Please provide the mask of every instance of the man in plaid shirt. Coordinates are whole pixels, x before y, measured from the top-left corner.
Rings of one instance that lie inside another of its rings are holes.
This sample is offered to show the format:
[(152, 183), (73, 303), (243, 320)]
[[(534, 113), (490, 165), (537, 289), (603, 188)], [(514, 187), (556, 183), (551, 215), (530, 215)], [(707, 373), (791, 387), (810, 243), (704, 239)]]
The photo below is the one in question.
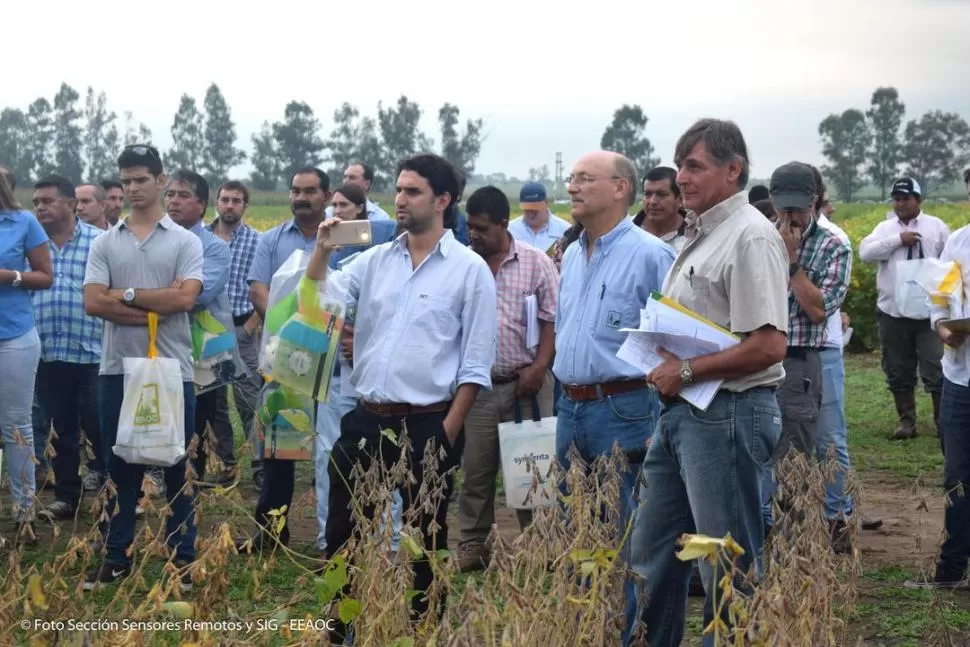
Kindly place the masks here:
[[(827, 318), (840, 308), (847, 292), (850, 279), (851, 250), (833, 232), (819, 225), (815, 217), (818, 190), (811, 167), (802, 163), (792, 162), (780, 167), (773, 174), (770, 183), (770, 198), (779, 217), (778, 228), (789, 254), (789, 323), (786, 358), (784, 362), (785, 380), (778, 392), (778, 403), (782, 413), (782, 432), (773, 457), (776, 466), (792, 449), (811, 456), (815, 450), (818, 417), (821, 404), (821, 353), (827, 338)], [(777, 486), (773, 483), (766, 483), (764, 494), (766, 523), (771, 524), (770, 498)]]
[(56, 430), (53, 446), (56, 454), (51, 461), (56, 481), (54, 502), (38, 513), (51, 519), (73, 518), (81, 497), (82, 483), (79, 473), (81, 426), (85, 429), (95, 455), (94, 465), (88, 468), (97, 474), (104, 469), (97, 408), (96, 388), (102, 341), (102, 321), (85, 313), (81, 288), (91, 244), (103, 231), (82, 221), (75, 214), (76, 202), (74, 185), (64, 177), (53, 175), (37, 181), (34, 187), (33, 203), (37, 217), (49, 237), (48, 243), (53, 263), (54, 280), (50, 290), (36, 291), (32, 294), (35, 321), (43, 348), (36, 381), (38, 401), (47, 418), (51, 420)]

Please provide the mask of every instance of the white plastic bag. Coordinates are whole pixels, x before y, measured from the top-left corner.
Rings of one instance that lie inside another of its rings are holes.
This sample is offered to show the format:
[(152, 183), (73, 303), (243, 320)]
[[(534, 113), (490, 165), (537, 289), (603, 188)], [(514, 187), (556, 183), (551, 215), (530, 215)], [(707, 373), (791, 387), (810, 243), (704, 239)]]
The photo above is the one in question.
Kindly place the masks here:
[[(907, 260), (895, 262), (894, 302), (901, 317), (917, 320), (929, 319), (929, 293), (920, 283), (920, 276), (925, 273), (929, 261), (934, 259), (926, 259), (923, 253), (921, 242), (909, 248)], [(919, 258), (914, 258), (914, 248), (919, 248)]]
[(258, 368), (265, 375), (271, 374), (272, 360), (271, 354), (276, 351), (269, 343), (275, 338), (274, 334), (279, 328), (296, 310), (296, 293), (300, 279), (304, 274), (311, 255), (301, 250), (295, 250), (272, 276), (268, 295), (266, 315), (263, 322), (264, 328), (261, 343)]
[[(533, 419), (522, 421), (518, 401), (515, 407), (516, 422), (499, 423), (498, 429), (506, 504), (510, 509), (532, 509), (556, 505), (556, 486), (550, 474), (550, 467), (556, 455), (556, 417), (540, 418), (537, 399), (533, 397)], [(533, 492), (533, 480), (539, 481)]]
[(181, 368), (178, 359), (158, 358), (156, 344), (158, 318), (156, 313), (149, 313), (149, 341), (148, 358), (124, 358), (124, 396), (119, 419), (116, 443), (112, 448), (114, 453), (128, 463), (169, 467), (178, 463), (186, 454), (184, 411), (185, 407)]

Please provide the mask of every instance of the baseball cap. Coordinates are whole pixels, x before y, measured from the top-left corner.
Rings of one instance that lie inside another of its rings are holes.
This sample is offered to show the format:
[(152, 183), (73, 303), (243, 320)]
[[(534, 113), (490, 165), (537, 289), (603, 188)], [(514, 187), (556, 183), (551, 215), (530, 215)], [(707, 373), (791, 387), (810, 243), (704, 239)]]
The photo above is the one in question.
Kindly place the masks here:
[(542, 183), (531, 181), (524, 184), (521, 188), (519, 198), (520, 204), (520, 208), (524, 210), (539, 210), (547, 208), (546, 202), (547, 198), (545, 187)]
[(909, 177), (905, 177), (896, 180), (892, 186), (891, 195), (902, 194), (911, 195), (921, 197), (922, 190), (920, 185), (916, 179)]
[(804, 211), (809, 209), (813, 198), (817, 192), (817, 188), (811, 168), (805, 164), (798, 162), (790, 162), (776, 169), (770, 178), (770, 198), (776, 210), (781, 211), (792, 209)]

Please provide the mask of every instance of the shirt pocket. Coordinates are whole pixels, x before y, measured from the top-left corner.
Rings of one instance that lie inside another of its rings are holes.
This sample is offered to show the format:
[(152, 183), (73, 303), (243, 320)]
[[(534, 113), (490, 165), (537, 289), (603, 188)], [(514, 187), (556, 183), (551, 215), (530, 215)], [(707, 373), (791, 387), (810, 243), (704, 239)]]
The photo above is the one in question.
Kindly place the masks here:
[(452, 299), (444, 296), (429, 294), (420, 294), (415, 300), (413, 307), (413, 323), (409, 325), (409, 334), (417, 346), (422, 346), (424, 342), (432, 344), (452, 342), (460, 334), (460, 321), (452, 309)]
[(693, 302), (692, 310), (704, 317), (709, 317), (711, 296), (711, 282), (708, 278), (695, 274), (689, 280), (689, 284)]
[(594, 338), (623, 341), (625, 334), (619, 331), (624, 328), (639, 328), (640, 307), (638, 303), (629, 293), (604, 289), (595, 307), (596, 315), (593, 320), (591, 332)]

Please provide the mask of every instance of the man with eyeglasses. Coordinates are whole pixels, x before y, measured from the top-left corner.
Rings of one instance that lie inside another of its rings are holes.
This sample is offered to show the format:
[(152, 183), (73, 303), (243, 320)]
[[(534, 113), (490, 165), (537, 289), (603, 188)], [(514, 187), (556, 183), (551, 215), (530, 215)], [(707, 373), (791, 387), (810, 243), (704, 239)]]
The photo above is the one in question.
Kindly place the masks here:
[[(136, 502), (146, 466), (126, 462), (108, 449), (115, 446), (124, 393), (124, 358), (148, 357), (148, 313), (158, 313), (157, 356), (179, 360), (183, 382), (185, 445), (187, 450), (194, 432), (194, 372), (189, 315), (203, 286), (203, 245), (197, 236), (179, 226), (163, 212), (159, 198), (166, 181), (159, 152), (149, 145), (126, 146), (118, 158), (121, 181), (131, 208), (128, 218), (98, 237), (92, 245), (84, 277), (84, 304), (87, 314), (104, 319), (104, 330), (98, 396), (102, 438), (108, 475), (117, 490), (108, 500), (101, 525), (106, 548), (105, 559), (86, 575), (83, 587), (87, 592), (130, 576), (133, 557), (128, 553), (136, 533)], [(191, 590), (192, 583), (187, 568), (196, 557), (195, 544), (194, 495), (184, 492), (186, 458), (163, 470), (169, 509), (165, 533), (167, 547), (174, 551), (182, 590)]]
[[(558, 308), (556, 314), (556, 353), (552, 370), (561, 383), (563, 393), (559, 401), (556, 444), (558, 461), (567, 468), (574, 456), (586, 464), (612, 453), (615, 442), (626, 455), (629, 466), (621, 475), (618, 537), (623, 535), (634, 508), (634, 488), (658, 414), (659, 404), (656, 393), (648, 389), (642, 372), (615, 356), (626, 337), (621, 328), (639, 328), (640, 312), (653, 292), (661, 289), (663, 278), (674, 260), (674, 249), (637, 227), (627, 215), (637, 196), (638, 172), (630, 160), (616, 153), (600, 151), (582, 156), (567, 179), (572, 217), (584, 227), (578, 241), (566, 250), (562, 262)], [(626, 586), (627, 624), (623, 636), (629, 636), (635, 616), (635, 595), (632, 581)]]
[[(786, 357), (783, 363), (785, 378), (777, 397), (782, 415), (782, 431), (773, 456), (774, 470), (782, 469), (782, 462), (792, 450), (809, 457), (815, 455), (819, 432), (818, 421), (822, 400), (822, 353), (827, 340), (827, 320), (838, 313), (849, 287), (851, 264), (851, 250), (835, 233), (819, 225), (816, 214), (819, 191), (811, 167), (800, 162), (791, 162), (776, 169), (770, 180), (770, 197), (775, 210), (779, 215), (778, 229), (785, 244), (789, 263), (788, 328)], [(765, 475), (763, 487), (765, 525), (772, 526), (772, 498), (778, 487), (768, 471)], [(834, 547), (841, 551), (847, 550), (844, 519), (833, 519), (830, 526)]]

